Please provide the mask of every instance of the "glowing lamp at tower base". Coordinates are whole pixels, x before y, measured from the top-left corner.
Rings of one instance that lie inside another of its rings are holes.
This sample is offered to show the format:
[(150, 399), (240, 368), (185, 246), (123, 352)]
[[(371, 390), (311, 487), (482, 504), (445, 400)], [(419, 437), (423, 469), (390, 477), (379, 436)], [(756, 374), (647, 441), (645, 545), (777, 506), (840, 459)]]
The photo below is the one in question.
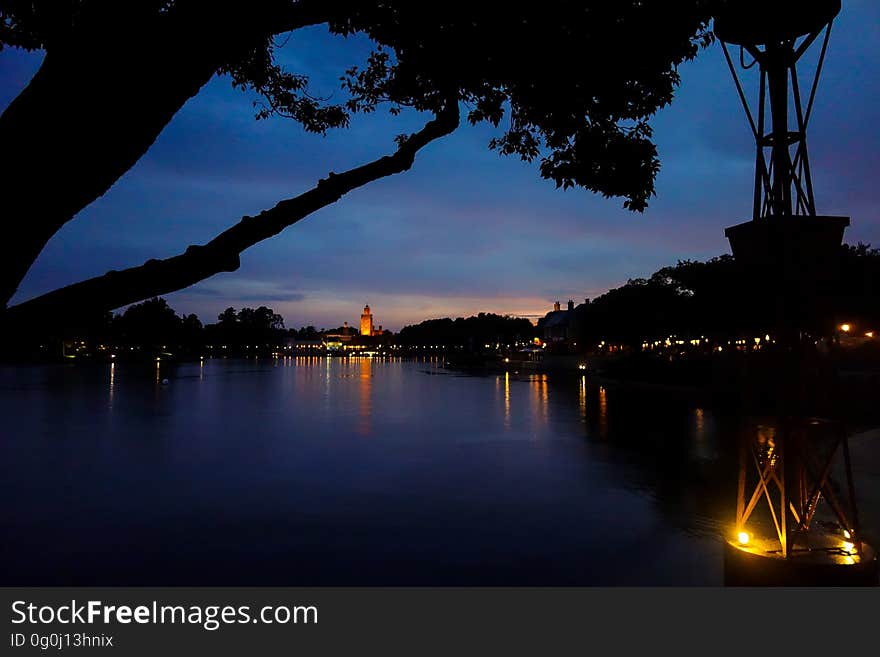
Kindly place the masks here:
[[(864, 542), (858, 550), (852, 542), (842, 541), (839, 535), (833, 532), (813, 535), (810, 543), (791, 553), (787, 558), (782, 556), (777, 541), (750, 535), (742, 531), (724, 544), (724, 584), (728, 586), (878, 586), (878, 564), (876, 551)], [(741, 538), (746, 538), (747, 542), (743, 543)]]

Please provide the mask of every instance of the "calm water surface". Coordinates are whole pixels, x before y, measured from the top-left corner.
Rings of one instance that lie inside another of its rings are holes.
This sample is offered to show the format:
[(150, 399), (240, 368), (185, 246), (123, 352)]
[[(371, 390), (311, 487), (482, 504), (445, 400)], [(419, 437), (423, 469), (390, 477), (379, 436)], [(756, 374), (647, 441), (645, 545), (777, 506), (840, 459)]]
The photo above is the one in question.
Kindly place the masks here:
[(302, 359), (237, 361), (215, 360), (177, 366), (132, 364), (7, 368), (0, 370), (0, 408), (6, 423), (0, 450), (3, 540), (0, 545), (1, 584), (721, 584), (722, 574), (720, 530), (732, 511), (735, 471), (719, 421), (708, 411), (652, 393), (605, 389), (586, 379), (520, 375), (458, 376), (432, 361)]

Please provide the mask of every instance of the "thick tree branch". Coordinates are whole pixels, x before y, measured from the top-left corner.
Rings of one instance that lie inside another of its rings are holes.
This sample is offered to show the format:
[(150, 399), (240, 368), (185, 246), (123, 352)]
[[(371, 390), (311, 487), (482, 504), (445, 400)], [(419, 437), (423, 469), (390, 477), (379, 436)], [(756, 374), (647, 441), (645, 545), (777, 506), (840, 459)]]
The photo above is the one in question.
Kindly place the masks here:
[(47, 242), (67, 221), (106, 192), (147, 151), (178, 110), (206, 84), (219, 68), (270, 35), (328, 21), (330, 4), (316, 0), (274, 0), (244, 11), (239, 2), (226, 5), (198, 0), (189, 0), (177, 4), (171, 16), (126, 17), (124, 2), (109, 18), (100, 13), (47, 53), (39, 70), (25, 88), (0, 115), (0, 182), (0, 225), (10, 244), (0, 262), (0, 308), (4, 307)]
[(284, 200), (255, 216), (246, 216), (206, 244), (189, 246), (183, 254), (161, 260), (150, 260), (140, 266), (120, 271), (111, 271), (102, 276), (70, 285), (9, 308), (0, 317), (7, 326), (32, 326), (44, 321), (55, 321), (67, 315), (110, 310), (151, 297), (179, 290), (221, 272), (235, 271), (240, 266), (239, 255), (246, 249), (276, 234), (317, 210), (333, 203), (349, 192), (375, 180), (408, 170), (411, 166), (418, 151), (427, 144), (454, 131), (460, 122), (457, 102), (451, 101), (446, 109), (440, 112), (419, 131), (400, 144), (396, 152), (339, 174), (331, 174), (310, 190), (296, 197)]

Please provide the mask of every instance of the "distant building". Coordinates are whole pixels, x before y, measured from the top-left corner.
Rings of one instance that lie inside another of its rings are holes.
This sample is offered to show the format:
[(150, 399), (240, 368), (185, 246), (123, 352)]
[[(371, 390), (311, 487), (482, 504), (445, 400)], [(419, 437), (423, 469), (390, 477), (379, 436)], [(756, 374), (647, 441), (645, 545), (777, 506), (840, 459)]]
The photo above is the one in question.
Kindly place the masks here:
[(343, 326), (336, 330), (328, 331), (323, 334), (324, 342), (329, 346), (337, 346), (343, 344), (347, 344), (352, 342), (356, 336), (356, 332), (354, 328), (349, 326), (345, 321)]
[(556, 301), (551, 312), (547, 313), (537, 324), (541, 331), (543, 341), (550, 344), (557, 343), (566, 343), (573, 340), (581, 326), (583, 311), (589, 303), (589, 299), (585, 299), (584, 303), (576, 307), (573, 300), (568, 301), (566, 309), (562, 311), (560, 302)]
[(360, 323), (360, 336), (365, 337), (376, 337), (388, 334), (391, 332), (383, 329), (382, 325), (380, 325), (376, 328), (373, 322), (373, 316), (369, 305), (366, 305), (361, 316)]
[(369, 305), (365, 305), (360, 321), (360, 335), (365, 336), (373, 336), (375, 332), (373, 322), (373, 317)]

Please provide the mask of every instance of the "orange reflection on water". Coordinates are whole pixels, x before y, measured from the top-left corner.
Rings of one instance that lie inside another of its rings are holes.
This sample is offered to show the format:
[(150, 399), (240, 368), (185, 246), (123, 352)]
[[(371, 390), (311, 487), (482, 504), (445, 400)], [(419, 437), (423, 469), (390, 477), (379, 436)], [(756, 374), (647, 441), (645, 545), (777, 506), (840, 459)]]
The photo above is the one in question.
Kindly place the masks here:
[(505, 372), (504, 383), (504, 406), (505, 410), (504, 415), (504, 422), (505, 428), (510, 428), (510, 376), (509, 372)]
[(548, 387), (548, 383), (546, 375), (544, 375), (541, 382), (542, 400), (542, 405), (543, 415), (545, 422), (547, 419), (549, 402)]
[(548, 401), (547, 374), (535, 375), (530, 379), (532, 410), (533, 419), (537, 429), (539, 422), (546, 426), (548, 418)]
[(372, 359), (368, 358), (359, 358), (359, 420), (358, 431), (364, 435), (371, 435), (372, 396)]
[(587, 408), (587, 403), (586, 394), (587, 390), (586, 383), (586, 376), (582, 376), (579, 383), (579, 405), (580, 415), (582, 419), (586, 418)]
[(607, 400), (605, 386), (600, 386), (598, 393), (598, 427), (600, 436), (603, 438), (607, 438)]

